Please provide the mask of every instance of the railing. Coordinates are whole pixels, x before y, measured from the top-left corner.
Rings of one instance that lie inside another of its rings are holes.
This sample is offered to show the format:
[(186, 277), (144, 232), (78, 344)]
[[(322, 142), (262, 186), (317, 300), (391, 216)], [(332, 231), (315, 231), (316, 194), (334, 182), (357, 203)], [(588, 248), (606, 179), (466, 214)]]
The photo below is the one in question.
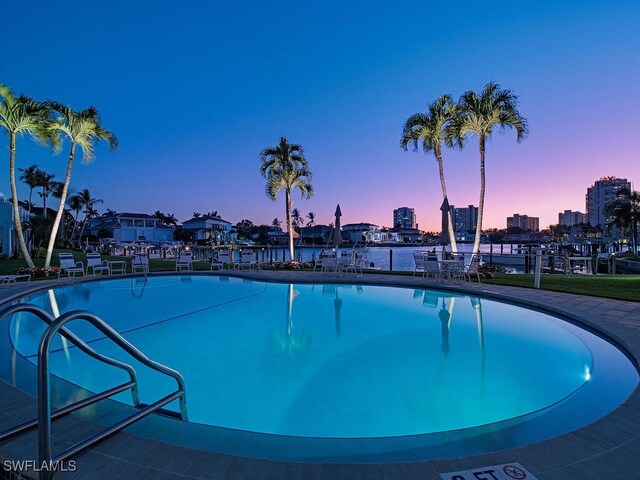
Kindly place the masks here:
[[(41, 466), (43, 462), (54, 463), (63, 461), (103, 440), (177, 399), (180, 407), (180, 416), (183, 421), (188, 420), (184, 380), (180, 373), (148, 358), (112, 328), (94, 314), (84, 311), (74, 311), (68, 312), (54, 319), (46, 312), (37, 306), (26, 304), (12, 305), (0, 312), (0, 319), (17, 312), (27, 312), (33, 314), (49, 325), (41, 337), (38, 352), (38, 417), (0, 433), (0, 442), (38, 426), (38, 461)], [(57, 333), (66, 338), (83, 352), (100, 361), (127, 371), (130, 377), (129, 381), (100, 393), (93, 395), (52, 412), (51, 403), (49, 354), (52, 340)], [(51, 446), (51, 421), (131, 388), (134, 407), (140, 408), (138, 412), (122, 420), (101, 432), (68, 448), (54, 457)], [(97, 352), (63, 326), (73, 320), (83, 320), (88, 322), (135, 359), (147, 367), (174, 378), (178, 384), (178, 389), (150, 405), (141, 408), (138, 395), (136, 373), (132, 366)], [(43, 470), (41, 477), (47, 479), (49, 473)]]

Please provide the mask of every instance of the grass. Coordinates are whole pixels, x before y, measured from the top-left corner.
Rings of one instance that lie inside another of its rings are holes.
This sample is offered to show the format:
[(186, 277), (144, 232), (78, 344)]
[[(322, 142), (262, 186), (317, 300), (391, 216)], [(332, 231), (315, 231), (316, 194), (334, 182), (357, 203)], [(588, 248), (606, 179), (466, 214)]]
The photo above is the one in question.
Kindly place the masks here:
[[(599, 275), (595, 276), (587, 275), (542, 275), (541, 280), (541, 289), (546, 290), (640, 302), (640, 275)], [(496, 274), (494, 279), (484, 279), (482, 283), (533, 288), (533, 275), (520, 275)], [(10, 274), (27, 265), (22, 259), (8, 259), (0, 261), (0, 275)], [(175, 271), (175, 260), (150, 259), (150, 270), (154, 272), (161, 271)], [(127, 271), (131, 271), (131, 257), (111, 256), (103, 256), (102, 258), (108, 260), (123, 260), (127, 262)], [(209, 270), (210, 266), (208, 262), (195, 261), (193, 264), (194, 270)], [(86, 254), (81, 252), (73, 252), (76, 261), (81, 261), (86, 264)], [(412, 272), (375, 272), (402, 275), (412, 275)], [(56, 250), (53, 257), (52, 266), (58, 266), (58, 255)], [(34, 259), (36, 266), (43, 266), (45, 259)]]
[[(640, 301), (640, 275), (553, 275), (541, 275), (541, 289), (569, 293), (633, 301)], [(518, 275), (500, 274), (491, 279), (485, 279), (482, 283), (532, 288), (534, 283), (534, 275)]]

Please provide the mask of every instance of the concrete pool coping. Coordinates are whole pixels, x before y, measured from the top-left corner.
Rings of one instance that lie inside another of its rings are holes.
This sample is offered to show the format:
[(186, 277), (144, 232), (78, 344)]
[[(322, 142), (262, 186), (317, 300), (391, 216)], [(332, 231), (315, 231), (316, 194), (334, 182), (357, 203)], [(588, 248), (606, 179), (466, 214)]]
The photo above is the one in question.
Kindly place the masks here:
[[(474, 456), (424, 462), (366, 464), (302, 463), (261, 460), (207, 452), (172, 445), (123, 432), (77, 457), (77, 471), (64, 473), (54, 478), (105, 478), (109, 477), (146, 478), (275, 478), (316, 478), (439, 479), (441, 473), (513, 462), (520, 463), (539, 479), (575, 479), (640, 478), (640, 392), (638, 387), (618, 409), (592, 424), (567, 434), (527, 446)], [(382, 274), (348, 275), (336, 277), (310, 272), (288, 271), (223, 271), (224, 275), (278, 282), (315, 282), (372, 284), (435, 289), (471, 294), (526, 306), (566, 317), (608, 337), (625, 350), (637, 367), (640, 360), (640, 303), (539, 290), (463, 282), (440, 283), (419, 277)], [(0, 430), (35, 415), (35, 399), (5, 382), (0, 382)], [(36, 459), (35, 434), (29, 434), (0, 446), (0, 463), (10, 459)], [(57, 281), (30, 282), (0, 289), (0, 304), (35, 290), (85, 281), (81, 278)], [(55, 423), (61, 426), (57, 446), (97, 429), (96, 425), (73, 416)], [(189, 272), (195, 274), (216, 275), (220, 272)], [(151, 275), (166, 275), (174, 272), (159, 272)], [(112, 278), (126, 278), (119, 274)]]

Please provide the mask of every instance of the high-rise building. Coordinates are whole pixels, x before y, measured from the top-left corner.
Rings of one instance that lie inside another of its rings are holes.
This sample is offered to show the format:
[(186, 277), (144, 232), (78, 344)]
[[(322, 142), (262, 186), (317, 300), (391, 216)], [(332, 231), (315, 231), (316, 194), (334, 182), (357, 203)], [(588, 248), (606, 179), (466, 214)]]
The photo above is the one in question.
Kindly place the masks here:
[(588, 222), (593, 226), (603, 226), (607, 221), (604, 215), (604, 209), (607, 204), (614, 200), (618, 191), (622, 188), (626, 188), (631, 190), (631, 183), (626, 179), (622, 179), (614, 177), (603, 177), (596, 181), (592, 186), (587, 189), (586, 198), (586, 214), (588, 218)]
[(558, 214), (558, 224), (566, 226), (573, 226), (584, 223), (588, 223), (588, 219), (587, 215), (578, 211), (565, 210), (564, 212)]
[(416, 220), (415, 212), (413, 208), (405, 207), (400, 207), (393, 210), (393, 224), (394, 228), (409, 228), (414, 229), (418, 228)]
[(451, 214), (455, 232), (466, 232), (475, 231), (477, 226), (478, 212), (478, 208), (470, 204), (468, 207), (458, 208), (451, 206)]
[(507, 217), (507, 229), (514, 228), (519, 228), (523, 231), (539, 232), (539, 217), (530, 217), (526, 215), (515, 214), (511, 217)]

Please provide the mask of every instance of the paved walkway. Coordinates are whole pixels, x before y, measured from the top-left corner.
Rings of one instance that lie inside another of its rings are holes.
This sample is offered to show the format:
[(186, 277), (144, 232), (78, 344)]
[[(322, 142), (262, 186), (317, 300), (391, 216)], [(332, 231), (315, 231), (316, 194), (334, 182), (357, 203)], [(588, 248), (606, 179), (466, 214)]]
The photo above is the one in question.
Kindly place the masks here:
[[(540, 480), (640, 479), (640, 393), (637, 388), (625, 403), (605, 417), (588, 426), (564, 435), (528, 446), (464, 458), (395, 464), (332, 464), (277, 462), (217, 454), (175, 446), (126, 433), (119, 434), (78, 457), (76, 472), (59, 474), (54, 478), (93, 479), (137, 478), (144, 479), (313, 479), (404, 479), (439, 480), (441, 473), (512, 462), (519, 462)], [(358, 284), (384, 284), (413, 287), (429, 287), (481, 295), (486, 298), (510, 301), (563, 315), (604, 333), (629, 352), (637, 366), (640, 362), (640, 303), (622, 301), (522, 288), (463, 283), (439, 284), (427, 279), (395, 275), (369, 274), (357, 279)], [(0, 430), (15, 422), (33, 416), (35, 399), (0, 380)], [(266, 280), (294, 282), (316, 282), (320, 280), (355, 283), (354, 275), (334, 279), (309, 272), (263, 271), (235, 273), (230, 275)], [(96, 425), (73, 416), (57, 422), (57, 445), (62, 446), (98, 429)], [(36, 454), (35, 433), (0, 445), (0, 469), (6, 459), (34, 459)], [(57, 281), (25, 284), (0, 289), (0, 303), (31, 289), (61, 284)]]

